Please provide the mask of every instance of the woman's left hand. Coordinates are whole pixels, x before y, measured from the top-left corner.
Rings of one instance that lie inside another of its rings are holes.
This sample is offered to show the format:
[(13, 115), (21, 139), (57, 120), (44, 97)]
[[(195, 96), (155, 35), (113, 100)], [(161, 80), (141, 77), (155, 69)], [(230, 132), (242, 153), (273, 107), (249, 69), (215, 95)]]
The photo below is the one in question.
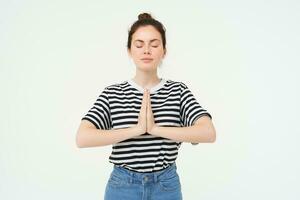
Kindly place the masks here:
[(158, 126), (155, 123), (154, 116), (152, 111), (151, 104), (150, 92), (148, 89), (148, 98), (147, 113), (147, 132), (150, 134), (152, 134), (154, 129)]

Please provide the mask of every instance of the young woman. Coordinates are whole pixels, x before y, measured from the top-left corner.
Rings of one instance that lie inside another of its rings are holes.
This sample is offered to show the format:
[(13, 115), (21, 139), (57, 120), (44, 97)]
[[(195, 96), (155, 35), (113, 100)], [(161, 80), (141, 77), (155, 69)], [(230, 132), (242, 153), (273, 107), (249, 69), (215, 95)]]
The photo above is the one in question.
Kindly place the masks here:
[(135, 77), (119, 83), (110, 85), (104, 88), (94, 104), (83, 117), (77, 133), (76, 143), (78, 147), (88, 147), (112, 145), (112, 150), (109, 160), (114, 166), (106, 186), (105, 195), (105, 200), (140, 200), (144, 199), (165, 200), (173, 200), (182, 199), (181, 185), (175, 161), (177, 157), (179, 148), (182, 142), (188, 142), (194, 144), (202, 142), (214, 142), (216, 137), (215, 131), (210, 113), (201, 106), (187, 86), (182, 82), (157, 77), (157, 69), (166, 54), (166, 47), (165, 28), (161, 23), (153, 18), (147, 13), (143, 13), (138, 16), (138, 20), (132, 25), (129, 31), (127, 47), (128, 53), (136, 65), (136, 72)]

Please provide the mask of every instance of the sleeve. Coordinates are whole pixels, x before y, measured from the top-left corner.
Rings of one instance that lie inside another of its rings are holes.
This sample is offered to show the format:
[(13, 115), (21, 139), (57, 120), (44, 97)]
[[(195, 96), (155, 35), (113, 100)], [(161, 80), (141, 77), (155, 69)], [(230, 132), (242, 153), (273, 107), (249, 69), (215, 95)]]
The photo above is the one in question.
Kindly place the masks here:
[(112, 123), (108, 96), (108, 92), (109, 92), (107, 87), (104, 88), (104, 89), (98, 97), (96, 101), (93, 105), (88, 111), (82, 118), (81, 120), (87, 120), (94, 124), (97, 129), (101, 129), (108, 130), (112, 128)]
[(207, 116), (211, 118), (212, 120), (212, 117), (210, 113), (200, 105), (196, 98), (195, 98), (193, 94), (187, 86), (187, 85), (181, 82), (182, 86), (181, 90), (180, 103), (180, 117), (181, 125), (184, 126), (192, 126), (198, 118), (202, 117), (203, 116)]

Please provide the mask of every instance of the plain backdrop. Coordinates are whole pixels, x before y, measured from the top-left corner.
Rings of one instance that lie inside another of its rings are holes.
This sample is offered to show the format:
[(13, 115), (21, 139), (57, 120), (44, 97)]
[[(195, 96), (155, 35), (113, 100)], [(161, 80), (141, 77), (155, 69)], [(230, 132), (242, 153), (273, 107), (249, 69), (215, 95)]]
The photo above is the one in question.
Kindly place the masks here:
[(78, 149), (74, 139), (81, 118), (93, 104), (104, 87), (135, 77), (135, 66), (126, 53), (126, 46), (129, 27), (141, 12), (149, 12), (166, 26), (167, 55), (159, 71), (159, 77), (180, 81), (187, 84), (201, 105), (211, 113), (217, 133), (216, 143), (204, 143), (194, 146), (189, 143), (182, 144), (177, 161), (178, 171), (181, 180), (184, 199), (189, 200), (199, 199), (216, 200), (288, 199), (295, 200), (300, 198), (299, 185), (300, 172), (299, 145), (300, 134), (299, 121), (299, 68), (300, 36), (299, 19), (300, 2), (295, 0), (260, 1), (216, 0), (182, 1), (142, 1), (138, 0), (112, 1), (78, 1), (64, 0), (56, 1), (18, 0), (6, 1), (2, 0), (0, 4), (0, 77), (1, 100), (0, 153), (0, 199), (8, 200), (28, 199), (32, 200), (69, 199), (75, 200), (86, 199), (94, 200), (103, 198), (105, 186), (113, 165), (108, 160), (112, 146)]

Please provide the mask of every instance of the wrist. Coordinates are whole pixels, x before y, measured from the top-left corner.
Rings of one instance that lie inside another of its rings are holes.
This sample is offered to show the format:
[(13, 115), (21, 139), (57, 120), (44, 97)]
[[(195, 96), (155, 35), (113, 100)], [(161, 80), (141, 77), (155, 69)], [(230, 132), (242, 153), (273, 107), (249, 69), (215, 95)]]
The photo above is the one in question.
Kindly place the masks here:
[(150, 132), (148, 132), (152, 135), (158, 136), (158, 134), (159, 126), (155, 126), (157, 125), (153, 126)]
[(131, 129), (132, 132), (134, 136), (137, 136), (141, 134), (141, 130), (140, 130), (139, 126), (135, 125), (136, 126), (132, 126)]

